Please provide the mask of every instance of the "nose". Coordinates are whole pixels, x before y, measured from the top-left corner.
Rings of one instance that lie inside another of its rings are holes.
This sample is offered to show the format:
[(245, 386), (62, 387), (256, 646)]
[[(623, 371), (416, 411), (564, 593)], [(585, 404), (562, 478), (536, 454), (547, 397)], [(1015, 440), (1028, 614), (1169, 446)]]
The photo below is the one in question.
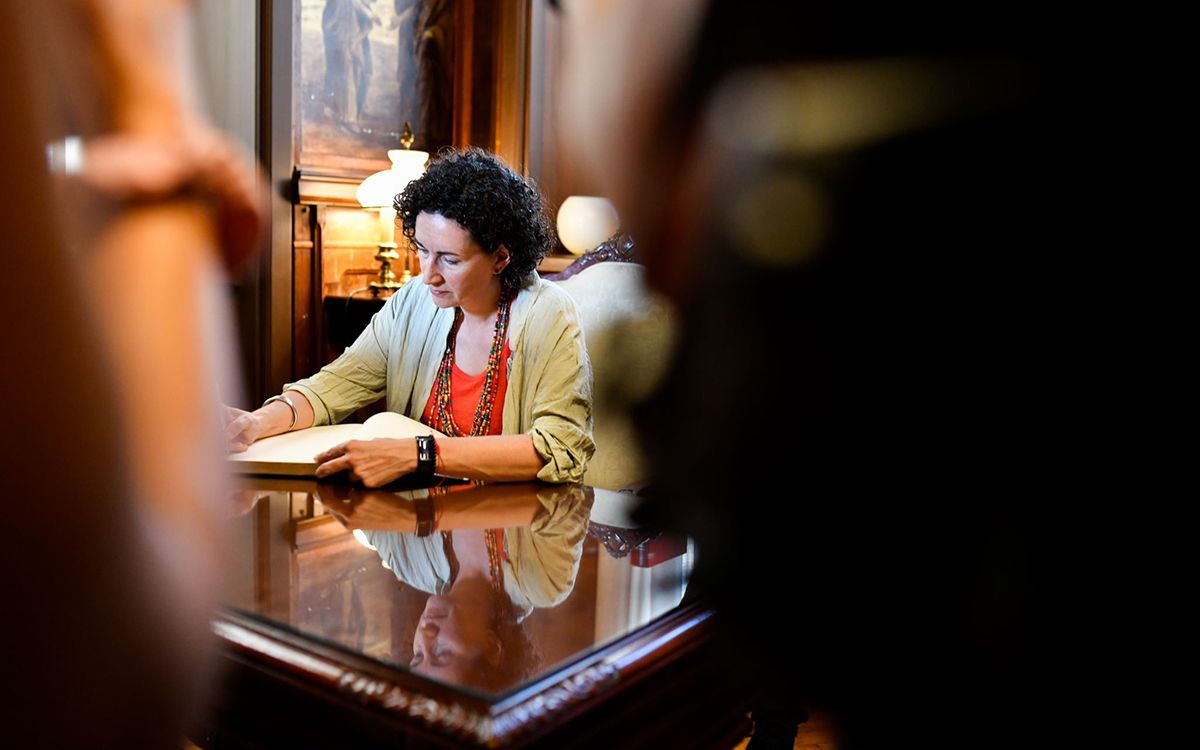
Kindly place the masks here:
[(422, 280), (426, 285), (435, 286), (442, 281), (441, 275), (435, 269), (434, 259), (430, 257), (423, 263), (418, 255), (417, 260), (419, 266)]
[(422, 619), (418, 624), (414, 640), (421, 645), (423, 650), (427, 653), (431, 651), (439, 633), (439, 626), (434, 622)]

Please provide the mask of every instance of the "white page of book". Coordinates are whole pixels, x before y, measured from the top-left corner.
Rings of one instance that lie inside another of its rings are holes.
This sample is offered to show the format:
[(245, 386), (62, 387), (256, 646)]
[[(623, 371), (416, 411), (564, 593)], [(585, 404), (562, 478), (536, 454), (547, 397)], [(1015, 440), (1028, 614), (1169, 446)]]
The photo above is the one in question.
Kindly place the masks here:
[(237, 472), (294, 475), (312, 475), (317, 465), (313, 457), (345, 441), (359, 439), (366, 440), (378, 438), (405, 438), (423, 434), (445, 437), (442, 433), (403, 415), (390, 412), (382, 412), (371, 417), (364, 423), (320, 426), (260, 439), (242, 453), (228, 456)]

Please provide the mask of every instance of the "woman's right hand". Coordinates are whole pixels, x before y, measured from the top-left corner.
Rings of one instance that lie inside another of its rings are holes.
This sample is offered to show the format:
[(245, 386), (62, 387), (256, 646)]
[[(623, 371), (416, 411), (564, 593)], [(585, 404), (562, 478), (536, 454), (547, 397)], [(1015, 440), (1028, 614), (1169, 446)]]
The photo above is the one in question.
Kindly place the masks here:
[(262, 436), (265, 429), (261, 419), (255, 413), (249, 412), (230, 406), (225, 406), (225, 436), (228, 453), (241, 453)]

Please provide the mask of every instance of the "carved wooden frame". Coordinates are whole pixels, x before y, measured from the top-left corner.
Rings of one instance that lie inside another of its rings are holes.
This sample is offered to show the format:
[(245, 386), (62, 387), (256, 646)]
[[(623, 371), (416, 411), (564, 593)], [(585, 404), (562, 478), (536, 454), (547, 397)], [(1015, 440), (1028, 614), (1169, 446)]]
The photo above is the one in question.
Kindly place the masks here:
[[(707, 643), (713, 627), (711, 611), (694, 604), (681, 607), (638, 630), (523, 687), (492, 697), (465, 689), (458, 689), (310, 638), (235, 610), (224, 611), (211, 626), (226, 661), (264, 676), (281, 685), (288, 684), (317, 695), (323, 703), (339, 705), (362, 720), (364, 710), (371, 719), (404, 732), (413, 731), (454, 746), (488, 748), (527, 746), (548, 732), (563, 728), (569, 720), (629, 689), (654, 672), (695, 654)], [(734, 722), (719, 735), (733, 738), (745, 729), (744, 722)], [(231, 742), (219, 729), (207, 736)]]
[(543, 278), (555, 281), (562, 281), (573, 276), (597, 263), (606, 262), (637, 262), (635, 254), (635, 244), (633, 239), (629, 234), (618, 233), (591, 251), (580, 256), (561, 271), (550, 274), (544, 274)]

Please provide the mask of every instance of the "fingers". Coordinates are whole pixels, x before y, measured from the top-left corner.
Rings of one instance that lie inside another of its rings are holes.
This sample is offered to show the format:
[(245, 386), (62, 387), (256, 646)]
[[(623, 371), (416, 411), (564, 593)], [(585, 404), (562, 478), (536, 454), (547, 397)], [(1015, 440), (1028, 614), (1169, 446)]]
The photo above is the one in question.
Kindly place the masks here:
[(188, 178), (189, 168), (185, 153), (179, 144), (169, 139), (150, 136), (121, 133), (94, 137), (87, 142), (86, 157), (81, 175), (86, 182), (119, 199), (156, 197), (177, 192)]
[(252, 422), (250, 415), (245, 414), (235, 416), (227, 421), (225, 427), (225, 437), (228, 443), (248, 432)]
[(353, 441), (349, 441), (332, 447), (323, 452), (316, 455), (313, 460), (319, 463), (322, 463), (343, 455), (347, 453), (350, 446)]
[(317, 478), (323, 478), (345, 470), (349, 479), (360, 482), (366, 487), (371, 488), (381, 486), (403, 475), (404, 471), (397, 471), (392, 465), (386, 450), (375, 441), (362, 441), (357, 440), (345, 442), (318, 455), (313, 459), (319, 463), (316, 472)]
[(353, 498), (356, 491), (353, 487), (339, 483), (317, 483), (317, 496), (323, 503), (330, 504), (334, 502), (349, 503)]
[[(339, 472), (348, 470), (353, 470), (353, 466), (349, 456), (343, 455), (330, 460), (322, 461), (315, 471), (318, 478), (324, 478)], [(350, 478), (356, 479), (352, 471)]]
[(390, 481), (386, 475), (378, 474), (370, 474), (359, 478), (364, 487), (369, 488), (375, 488), (386, 484)]
[(197, 191), (214, 199), (222, 259), (229, 272), (238, 273), (259, 250), (266, 222), (266, 178), (256, 161), (233, 142), (214, 129), (193, 123), (181, 131), (168, 136), (124, 133), (95, 137), (88, 141), (82, 176), (87, 183), (119, 199), (147, 199)]
[[(257, 440), (260, 428), (257, 419), (250, 413), (239, 410), (232, 410), (240, 413), (228, 421), (225, 427), (224, 435), (227, 449), (229, 453), (240, 453), (245, 451)], [(227, 417), (232, 415), (227, 411)]]
[(218, 222), (223, 256), (227, 269), (236, 275), (258, 251), (266, 221), (266, 178), (256, 162), (233, 143), (222, 137), (215, 137), (215, 132), (205, 145), (201, 181), (216, 199), (219, 218)]

